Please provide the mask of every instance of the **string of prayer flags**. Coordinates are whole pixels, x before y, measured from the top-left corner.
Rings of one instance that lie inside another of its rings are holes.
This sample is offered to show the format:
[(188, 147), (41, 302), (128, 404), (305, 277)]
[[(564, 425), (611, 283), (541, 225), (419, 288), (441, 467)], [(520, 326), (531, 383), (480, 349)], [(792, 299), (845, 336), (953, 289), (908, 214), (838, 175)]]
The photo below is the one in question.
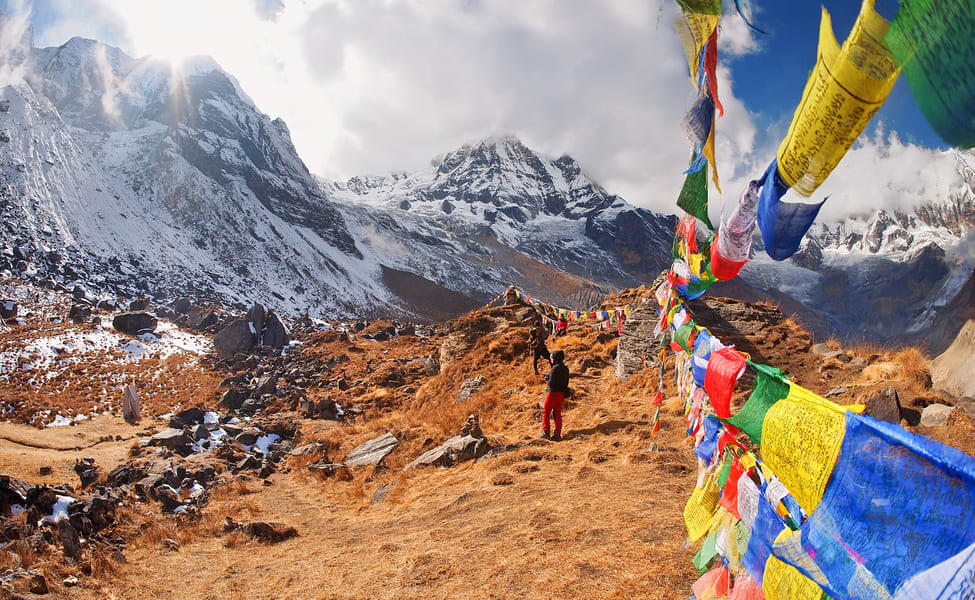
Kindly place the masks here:
[(925, 117), (940, 136), (952, 146), (963, 148), (975, 147), (975, 0), (902, 0), (896, 17), (888, 30), (885, 40), (897, 61), (902, 67), (904, 77)]
[(765, 246), (766, 253), (775, 260), (783, 260), (793, 255), (799, 248), (802, 238), (814, 221), (824, 201), (817, 204), (810, 204), (780, 201), (789, 188), (780, 176), (776, 160), (773, 160), (763, 176), (759, 198), (757, 220)]
[(787, 134), (780, 145), (777, 155), (778, 168), (785, 183), (803, 196), (810, 196), (833, 170), (888, 96), (899, 73), (899, 67), (883, 41), (890, 24), (873, 9), (874, 0), (863, 0), (861, 10), (849, 36), (840, 48), (834, 34), (830, 16), (824, 7), (822, 11), (817, 62), (809, 78)]
[(721, 5), (720, 0), (678, 0), (684, 16), (675, 23), (678, 35), (685, 52), (692, 81), (696, 83), (698, 81), (699, 59), (712, 33), (716, 31), (721, 15)]

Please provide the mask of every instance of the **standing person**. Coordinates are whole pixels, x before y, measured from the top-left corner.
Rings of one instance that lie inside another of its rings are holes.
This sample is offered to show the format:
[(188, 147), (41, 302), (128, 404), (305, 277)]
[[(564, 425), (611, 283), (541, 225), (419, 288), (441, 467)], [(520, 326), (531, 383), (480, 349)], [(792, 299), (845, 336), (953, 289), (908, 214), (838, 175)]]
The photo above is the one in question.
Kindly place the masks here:
[[(564, 362), (564, 351), (557, 350), (552, 353), (552, 360), (553, 366), (551, 372), (545, 376), (548, 386), (548, 390), (543, 405), (542, 438), (554, 441), (561, 441), (562, 419), (562, 412), (564, 400), (570, 396), (569, 383), (570, 373)], [(554, 413), (554, 433), (550, 436), (550, 413)]]
[(560, 337), (566, 335), (568, 323), (566, 318), (560, 315), (558, 320), (556, 324), (556, 329), (555, 336)]
[(530, 328), (530, 336), (528, 342), (529, 348), (532, 352), (534, 373), (538, 375), (538, 362), (539, 358), (545, 358), (551, 365), (551, 355), (537, 327)]

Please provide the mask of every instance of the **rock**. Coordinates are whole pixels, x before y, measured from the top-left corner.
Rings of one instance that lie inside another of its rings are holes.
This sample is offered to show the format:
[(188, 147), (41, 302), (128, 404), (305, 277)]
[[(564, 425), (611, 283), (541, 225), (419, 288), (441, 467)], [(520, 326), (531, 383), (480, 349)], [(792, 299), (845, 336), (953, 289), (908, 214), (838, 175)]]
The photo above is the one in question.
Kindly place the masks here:
[(421, 360), (423, 366), (425, 375), (432, 376), (439, 374), (441, 369), (439, 358), (437, 355), (430, 355)]
[(335, 382), (335, 387), (341, 391), (345, 391), (349, 389), (349, 385), (347, 381), (344, 377), (339, 377)]
[(50, 475), (53, 471), (53, 470), (52, 466), (47, 465), (49, 466), (41, 466), (39, 469), (39, 473), (41, 476), (45, 476)]
[(77, 301), (82, 302), (87, 301), (87, 291), (85, 287), (81, 285), (76, 285), (72, 290), (71, 294), (73, 299)]
[(441, 445), (426, 452), (406, 466), (405, 470), (411, 469), (418, 466), (430, 465), (448, 467), (458, 463), (479, 458), (490, 451), (491, 447), (480, 428), (477, 415), (470, 415), (459, 435), (449, 439)]
[(29, 588), (30, 593), (40, 595), (44, 595), (49, 593), (49, 586), (46, 579), (43, 574), (37, 573), (32, 576), (30, 581)]
[(317, 419), (338, 420), (338, 415), (339, 407), (334, 401), (327, 398), (324, 398), (318, 401), (311, 399), (303, 399), (300, 404), (300, 407), (306, 417), (310, 419)]
[(137, 482), (148, 476), (148, 471), (144, 468), (128, 464), (123, 464), (118, 466), (108, 474), (107, 481), (110, 486), (116, 487)]
[(469, 401), (486, 383), (486, 378), (482, 375), (478, 374), (477, 377), (465, 379), (460, 386), (458, 393), (457, 403), (461, 403)]
[[(827, 397), (832, 397), (842, 395), (850, 390), (845, 386), (841, 386), (832, 389), (824, 395)], [(896, 422), (899, 423), (899, 421)]]
[(174, 312), (178, 315), (188, 314), (192, 308), (192, 303), (189, 298), (184, 297), (178, 299), (174, 301), (171, 307)]
[(247, 352), (253, 346), (255, 339), (254, 333), (251, 330), (251, 326), (248, 321), (241, 319), (237, 319), (213, 336), (213, 342), (214, 347), (220, 356), (226, 358), (231, 358), (238, 353)]
[(894, 424), (900, 424), (903, 417), (898, 395), (894, 388), (889, 387), (884, 390), (879, 392), (870, 398), (865, 403), (865, 413), (874, 418)]
[(190, 427), (197, 424), (203, 423), (205, 414), (201, 408), (197, 407), (191, 407), (177, 413), (170, 418), (169, 425), (170, 428), (179, 429), (186, 427)]
[(396, 486), (395, 482), (389, 482), (379, 486), (374, 492), (371, 499), (371, 503), (376, 504), (383, 503)]
[(171, 307), (161, 306), (156, 309), (155, 314), (158, 318), (173, 320), (177, 319), (177, 314)]
[(123, 417), (125, 421), (131, 424), (141, 421), (141, 405), (140, 400), (135, 388), (134, 384), (129, 384), (124, 392), (122, 402)]
[(266, 314), (265, 308), (259, 303), (255, 303), (246, 314), (246, 319), (253, 324), (255, 331), (259, 334), (263, 331)]
[(114, 312), (117, 308), (117, 304), (115, 300), (109, 299), (101, 299), (96, 305), (96, 309), (105, 311), (110, 312)]
[(260, 468), (261, 464), (256, 457), (252, 455), (248, 455), (236, 463), (233, 471), (238, 472), (246, 470), (252, 470)]
[(289, 330), (274, 311), (270, 311), (266, 321), (261, 340), (262, 345), (269, 346), (275, 348), (281, 348), (290, 343), (290, 334)]
[(152, 436), (149, 441), (149, 446), (157, 446), (166, 448), (181, 454), (188, 454), (192, 440), (182, 429), (168, 428)]
[(349, 467), (344, 464), (338, 463), (330, 463), (326, 457), (319, 461), (308, 465), (308, 470), (325, 478), (334, 478), (340, 481), (351, 481), (353, 477)]
[(391, 433), (387, 433), (381, 436), (364, 443), (354, 449), (345, 459), (343, 463), (349, 466), (362, 466), (372, 464), (379, 465), (387, 455), (391, 453), (399, 443), (398, 439)]
[(265, 394), (275, 394), (277, 387), (277, 378), (272, 375), (266, 375), (258, 380), (255, 388), (254, 395), (258, 396), (262, 396)]
[(253, 446), (261, 435), (261, 432), (255, 428), (251, 428), (236, 435), (234, 439), (245, 446)]
[(191, 428), (190, 434), (192, 438), (196, 441), (204, 440), (210, 437), (210, 431), (205, 425), (201, 424), (197, 424)]
[(134, 336), (141, 333), (154, 331), (157, 326), (158, 322), (156, 318), (148, 313), (144, 312), (126, 312), (116, 315), (113, 319), (112, 324), (115, 329), (126, 334)]
[(231, 388), (225, 392), (219, 401), (219, 406), (228, 410), (236, 410), (240, 409), (247, 397), (246, 393), (236, 388)]
[(410, 469), (420, 466), (428, 465), (448, 467), (461, 462), (475, 459), (487, 453), (491, 449), (486, 439), (469, 436), (455, 436), (434, 449), (427, 451), (408, 465), (405, 469)]
[(241, 528), (243, 532), (258, 541), (266, 543), (278, 543), (297, 536), (298, 532), (295, 528), (281, 523), (271, 522), (253, 522), (245, 525)]
[(188, 326), (199, 331), (203, 331), (215, 326), (219, 323), (219, 315), (214, 311), (199, 311), (194, 311), (190, 316)]
[(17, 317), (19, 309), (18, 304), (12, 300), (4, 299), (0, 299), (0, 319), (7, 320), (12, 319)]
[(327, 445), (313, 442), (299, 446), (291, 450), (288, 454), (295, 456), (306, 456), (315, 455), (319, 453), (324, 453), (327, 449)]
[(62, 546), (64, 552), (64, 556), (73, 560), (77, 560), (80, 556), (81, 550), (79, 533), (67, 519), (62, 519), (57, 522), (58, 538)]
[(68, 318), (80, 323), (86, 321), (91, 315), (91, 308), (84, 304), (72, 304), (69, 310)]
[(134, 300), (129, 303), (128, 311), (133, 312), (139, 312), (144, 311), (148, 308), (150, 300), (146, 297), (142, 297)]
[(950, 414), (957, 408), (941, 404), (932, 404), (923, 409), (920, 422), (921, 426), (935, 426), (944, 425)]
[(82, 490), (98, 480), (98, 469), (93, 458), (89, 457), (86, 457), (81, 461), (76, 460), (74, 467), (75, 472), (80, 476)]

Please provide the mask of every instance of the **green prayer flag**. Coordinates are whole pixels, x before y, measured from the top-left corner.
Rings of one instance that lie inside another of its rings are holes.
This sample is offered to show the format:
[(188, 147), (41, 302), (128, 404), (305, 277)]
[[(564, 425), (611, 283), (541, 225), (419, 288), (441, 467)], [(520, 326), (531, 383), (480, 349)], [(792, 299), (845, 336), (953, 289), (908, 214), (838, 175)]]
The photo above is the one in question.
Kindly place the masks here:
[(688, 174), (678, 197), (677, 204), (681, 209), (697, 218), (707, 226), (712, 232), (715, 228), (709, 220), (708, 211), (707, 168), (702, 168), (696, 172)]
[(722, 12), (722, 5), (721, 0), (676, 0), (684, 12), (693, 13), (720, 15)]
[(730, 470), (733, 458), (730, 452), (726, 452), (723, 464), (719, 472), (717, 483), (719, 489), (723, 490), (730, 474)]
[(771, 406), (788, 395), (790, 387), (789, 383), (780, 369), (748, 361), (749, 365), (756, 371), (756, 380), (754, 389), (742, 408), (738, 413), (723, 421), (745, 432), (754, 444), (761, 444), (763, 423), (765, 415)]
[(884, 39), (897, 62), (902, 66), (902, 73), (927, 120), (942, 138), (953, 146), (963, 148), (975, 147), (975, 0), (902, 0), (896, 16)]
[(693, 558), (692, 563), (702, 575), (706, 571), (717, 554), (716, 544), (718, 531), (715, 531), (706, 537), (702, 546)]

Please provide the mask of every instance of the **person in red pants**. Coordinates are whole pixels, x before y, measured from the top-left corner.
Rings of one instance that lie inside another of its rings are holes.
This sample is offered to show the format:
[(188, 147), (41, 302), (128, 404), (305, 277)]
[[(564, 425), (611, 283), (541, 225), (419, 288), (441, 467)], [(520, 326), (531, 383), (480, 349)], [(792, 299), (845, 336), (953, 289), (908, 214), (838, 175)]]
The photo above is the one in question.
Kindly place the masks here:
[[(563, 350), (555, 350), (551, 356), (553, 366), (550, 373), (545, 376), (548, 386), (548, 390), (544, 402), (543, 409), (542, 438), (554, 441), (561, 441), (562, 420), (562, 411), (564, 400), (570, 396), (569, 382), (570, 374), (568, 369), (564, 362), (565, 356)], [(550, 416), (554, 412), (554, 433), (550, 435)]]

